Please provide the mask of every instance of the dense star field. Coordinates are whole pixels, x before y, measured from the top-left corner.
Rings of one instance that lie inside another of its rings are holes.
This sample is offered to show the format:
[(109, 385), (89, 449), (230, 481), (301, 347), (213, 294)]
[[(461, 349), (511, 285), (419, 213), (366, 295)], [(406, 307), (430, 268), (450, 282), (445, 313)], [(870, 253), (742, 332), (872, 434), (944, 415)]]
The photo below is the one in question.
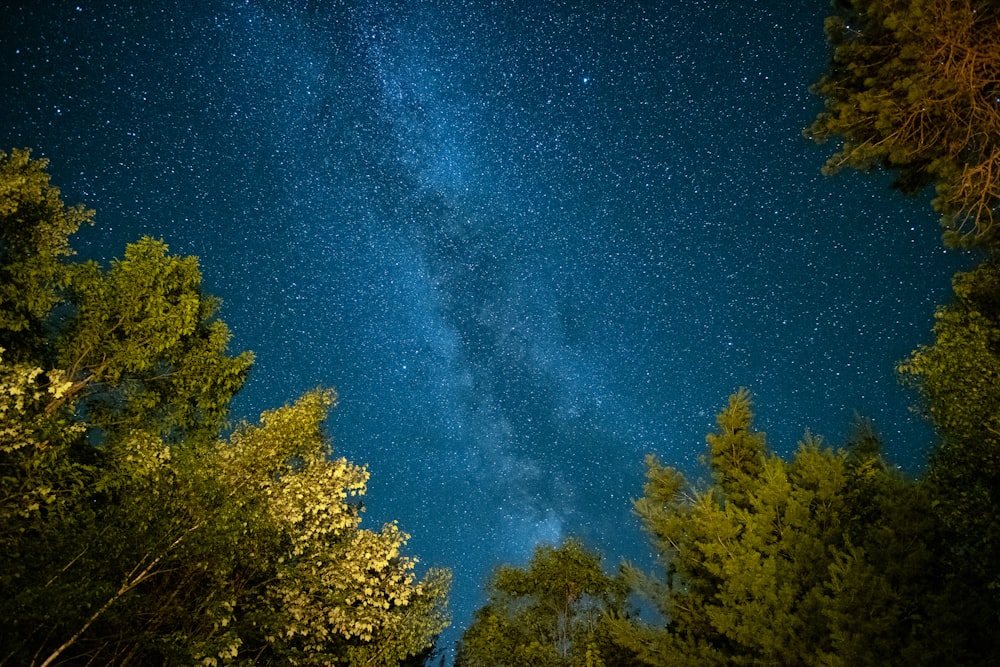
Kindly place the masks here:
[(629, 500), (640, 494), (643, 455), (650, 451), (695, 477), (715, 412), (740, 385), (753, 392), (760, 426), (777, 452), (789, 452), (807, 427), (837, 445), (855, 412), (872, 417), (894, 462), (915, 472), (932, 438), (894, 377), (894, 364), (929, 336), (932, 313), (964, 258), (944, 250), (928, 202), (906, 200), (883, 179), (847, 174), (825, 179), (819, 170), (829, 151), (800, 136), (821, 106), (807, 91), (830, 57), (822, 32), (827, 0), (686, 3), (264, 0), (131, 3), (126, 2), (7, 2), (0, 32), (0, 148), (27, 147), (46, 158), (66, 200), (97, 209), (97, 226), (81, 231), (74, 245), (82, 256), (107, 261), (144, 234), (165, 239), (173, 252), (200, 256), (207, 289), (222, 298), (235, 350), (252, 349), (258, 358), (233, 416), (250, 419), (319, 385), (336, 388), (340, 403), (328, 425), (338, 453), (370, 467), (367, 524), (397, 519), (423, 564), (453, 568), (454, 639), (480, 601), (479, 585), (496, 562), (524, 562), (536, 544), (577, 534), (604, 553), (608, 563), (648, 557)]

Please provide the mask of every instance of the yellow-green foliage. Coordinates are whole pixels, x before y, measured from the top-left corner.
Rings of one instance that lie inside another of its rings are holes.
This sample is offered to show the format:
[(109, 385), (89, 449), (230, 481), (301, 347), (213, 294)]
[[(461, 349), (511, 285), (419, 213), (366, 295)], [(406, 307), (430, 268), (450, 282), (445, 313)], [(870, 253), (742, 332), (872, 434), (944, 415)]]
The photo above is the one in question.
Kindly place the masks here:
[(51, 466), (58, 466), (60, 449), (65, 439), (77, 436), (84, 430), (80, 425), (68, 426), (46, 411), (46, 407), (61, 398), (71, 385), (60, 370), (43, 371), (40, 367), (6, 362), (4, 350), (0, 347), (0, 543), (29, 528), (30, 521), (40, 516), (43, 509), (50, 512), (61, 503), (61, 490)]
[(833, 137), (843, 142), (826, 164), (826, 174), (847, 166), (864, 170), (883, 166), (897, 171), (901, 188), (912, 192), (932, 183), (938, 190), (933, 206), (941, 212), (948, 243), (996, 244), (998, 237), (994, 219), (1000, 195), (1000, 115), (997, 111), (997, 72), (1000, 68), (1000, 8), (991, 0), (853, 0), (838, 4), (844, 12), (826, 19), (826, 33), (835, 50), (830, 67), (813, 89), (827, 104), (807, 132), (819, 142)]
[[(82, 225), (91, 221), (93, 213), (81, 206), (66, 207), (60, 198), (59, 190), (50, 184), (46, 160), (31, 160), (30, 151), (14, 149), (10, 154), (0, 151), (0, 330), (19, 333), (22, 338), (30, 336), (31, 331), (59, 300), (59, 289), (65, 285), (64, 267), (59, 260), (72, 254), (67, 238)], [(5, 335), (0, 343), (12, 348)]]
[[(1000, 523), (996, 509), (1000, 501), (1000, 264), (991, 259), (971, 271), (957, 274), (953, 280), (954, 302), (938, 309), (935, 319), (933, 344), (919, 347), (899, 368), (904, 380), (918, 388), (923, 398), (922, 407), (939, 431), (940, 442), (931, 459), (928, 481), (935, 493), (937, 510), (956, 533), (954, 546), (964, 568), (974, 573), (986, 590), (1000, 590)], [(994, 597), (994, 609), (986, 615), (994, 622), (1000, 622)]]
[[(238, 482), (233, 494), (241, 493), (248, 484), (263, 503), (260, 528), (272, 541), (274, 576), (260, 592), (261, 627), (267, 641), (292, 664), (313, 664), (315, 655), (334, 656), (338, 646), (352, 644), (352, 655), (366, 644), (372, 653), (382, 650), (396, 660), (426, 648), (445, 625), (444, 601), (446, 573), (432, 572), (419, 583), (413, 572), (416, 560), (401, 554), (408, 537), (394, 524), (387, 524), (378, 532), (361, 529), (357, 500), (365, 492), (368, 472), (342, 458), (334, 459), (319, 426), (334, 396), (329, 392), (310, 392), (292, 406), (264, 414), (260, 426), (242, 426), (217, 450), (223, 466)], [(404, 637), (408, 643), (389, 650)]]
[[(923, 628), (935, 612), (941, 589), (931, 579), (933, 559), (926, 545), (937, 530), (923, 489), (901, 479), (881, 461), (878, 442), (869, 429), (859, 428), (845, 450), (830, 450), (808, 433), (789, 462), (768, 451), (763, 434), (754, 430), (749, 394), (741, 389), (718, 416), (718, 430), (709, 437), (708, 462), (714, 482), (706, 488), (690, 488), (680, 473), (651, 457), (647, 459), (647, 485), (635, 508), (660, 556), (662, 571), (658, 578), (632, 572), (633, 584), (659, 609), (664, 625), (648, 625), (631, 619), (611, 623), (615, 640), (632, 654), (637, 665), (892, 665), (932, 664), (948, 656), (947, 643)], [(950, 630), (935, 628), (945, 637)]]
[(197, 260), (170, 255), (164, 242), (142, 238), (106, 270), (93, 263), (70, 263), (66, 238), (88, 214), (64, 207), (43, 169), (45, 165), (16, 150), (10, 158), (0, 153), (0, 273), (6, 280), (0, 295), (0, 397), (0, 662), (13, 664), (218, 665), (394, 665), (429, 648), (445, 625), (449, 572), (434, 569), (418, 580), (413, 559), (403, 553), (408, 536), (391, 523), (374, 532), (361, 527), (360, 504), (369, 472), (333, 454), (322, 424), (335, 399), (332, 391), (317, 390), (222, 437), (230, 399), (241, 386), (253, 358), (249, 354), (228, 356), (229, 331), (214, 316), (218, 303), (202, 294)]
[(607, 636), (605, 625), (608, 615), (621, 613), (624, 607), (625, 587), (621, 579), (608, 576), (602, 570), (600, 557), (577, 540), (569, 539), (559, 546), (538, 545), (526, 569), (503, 565), (495, 571), (488, 584), (489, 603), (477, 611), (474, 622), (463, 635), (456, 660), (458, 667), (511, 667), (607, 665), (618, 664), (618, 656)]

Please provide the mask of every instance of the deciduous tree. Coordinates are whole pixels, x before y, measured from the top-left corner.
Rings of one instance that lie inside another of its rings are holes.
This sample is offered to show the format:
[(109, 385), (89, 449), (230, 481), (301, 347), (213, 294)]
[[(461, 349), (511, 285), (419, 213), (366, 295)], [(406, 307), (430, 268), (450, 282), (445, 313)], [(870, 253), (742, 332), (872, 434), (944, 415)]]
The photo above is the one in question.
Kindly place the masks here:
[(312, 391), (292, 405), (264, 414), (259, 425), (239, 424), (227, 439), (222, 433), (230, 401), (250, 369), (251, 355), (228, 355), (228, 329), (215, 318), (216, 301), (202, 294), (200, 273), (195, 259), (172, 256), (163, 241), (141, 239), (107, 270), (93, 263), (70, 263), (67, 239), (86, 212), (64, 207), (40, 163), (17, 151), (0, 159), (0, 273), (25, 282), (25, 288), (0, 294), (0, 337), (8, 346), (0, 355), (0, 663), (32, 665), (77, 664), (167, 664), (396, 665), (427, 650), (447, 622), (446, 599), (450, 573), (433, 569), (417, 579), (414, 559), (403, 554), (407, 536), (392, 523), (375, 532), (361, 527), (360, 500), (369, 477), (366, 470), (332, 454), (322, 423), (335, 398), (331, 391)]
[(81, 206), (68, 207), (62, 202), (58, 188), (51, 184), (45, 159), (32, 160), (28, 150), (14, 149), (9, 155), (0, 150), (0, 347), (5, 347), (9, 353), (36, 352), (35, 345), (44, 334), (41, 329), (42, 321), (61, 300), (61, 291), (67, 284), (66, 266), (61, 260), (72, 255), (68, 239), (81, 225), (92, 221), (93, 212)]
[(538, 545), (526, 569), (503, 565), (495, 571), (487, 586), (489, 602), (475, 613), (474, 623), (464, 632), (455, 664), (464, 667), (531, 667), (577, 665), (591, 667), (620, 664), (620, 654), (607, 638), (604, 623), (608, 614), (623, 613), (626, 590), (621, 580), (604, 573), (599, 556), (574, 539), (568, 539), (561, 546)]

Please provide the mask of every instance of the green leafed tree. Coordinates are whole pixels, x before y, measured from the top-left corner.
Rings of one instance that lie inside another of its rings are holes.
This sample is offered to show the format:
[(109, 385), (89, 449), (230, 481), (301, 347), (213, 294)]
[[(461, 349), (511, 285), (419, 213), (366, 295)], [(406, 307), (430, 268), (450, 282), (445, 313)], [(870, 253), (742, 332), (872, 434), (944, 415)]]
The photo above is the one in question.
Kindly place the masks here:
[(866, 170), (880, 166), (897, 172), (899, 187), (912, 193), (932, 183), (937, 188), (934, 206), (942, 215), (946, 242), (994, 245), (1000, 240), (996, 218), (1000, 193), (1000, 7), (992, 0), (839, 0), (838, 13), (826, 20), (826, 32), (834, 53), (829, 69), (812, 90), (825, 100), (825, 109), (806, 132), (819, 142), (834, 137), (843, 143), (825, 165), (830, 174), (846, 166)]
[(93, 213), (80, 206), (68, 207), (62, 202), (58, 188), (52, 185), (46, 169), (48, 161), (31, 159), (29, 151), (15, 149), (9, 155), (0, 150), (0, 279), (0, 345), (13, 353), (25, 354), (37, 352), (36, 346), (44, 336), (41, 325), (61, 299), (61, 293), (68, 283), (67, 267), (62, 260), (72, 254), (68, 239), (82, 224), (91, 222)]
[(460, 667), (523, 667), (568, 666), (595, 667), (622, 664), (623, 653), (608, 640), (605, 624), (608, 614), (623, 614), (627, 589), (620, 579), (603, 573), (600, 555), (586, 549), (579, 540), (569, 539), (559, 546), (538, 545), (526, 569), (503, 565), (496, 570), (487, 584), (488, 603), (477, 611), (473, 622), (462, 636), (455, 664)]
[(432, 569), (418, 579), (413, 558), (403, 554), (407, 537), (392, 523), (375, 532), (361, 527), (360, 502), (369, 476), (366, 470), (332, 454), (322, 423), (335, 398), (331, 391), (312, 391), (292, 405), (264, 414), (258, 425), (242, 424), (222, 438), (229, 402), (245, 378), (252, 358), (227, 354), (228, 329), (214, 317), (217, 302), (203, 295), (196, 260), (171, 256), (163, 242), (143, 238), (106, 270), (93, 263), (70, 263), (67, 239), (85, 212), (65, 208), (44, 174), (44, 165), (17, 151), (0, 159), (0, 225), (5, 276), (34, 276), (36, 292), (5, 292), (0, 335), (6, 346), (0, 354), (0, 664), (37, 665), (109, 664), (118, 665), (397, 665), (428, 650), (447, 622), (446, 601), (450, 573)]
[(936, 429), (939, 438), (920, 486), (928, 509), (937, 522), (935, 557), (942, 587), (939, 625), (951, 626), (954, 640), (948, 663), (985, 664), (1000, 652), (1000, 524), (997, 520), (1000, 482), (1000, 276), (995, 255), (1000, 242), (997, 213), (1000, 202), (1000, 4), (992, 0), (843, 0), (837, 3), (838, 15), (828, 18), (825, 29), (834, 49), (830, 69), (814, 88), (827, 105), (807, 132), (819, 141), (834, 137), (844, 142), (825, 167), (830, 173), (846, 166), (864, 169), (883, 166), (897, 172), (901, 189), (914, 192), (931, 183), (937, 187), (934, 205), (942, 214), (947, 244), (982, 246), (990, 255), (976, 270), (957, 274), (954, 283), (955, 301), (937, 310), (933, 344), (920, 347), (898, 368), (904, 380), (921, 391), (922, 408)]
[(1000, 655), (1000, 540), (1000, 350), (1000, 266), (994, 258), (971, 271), (958, 273), (953, 280), (954, 301), (936, 311), (933, 343), (919, 348), (899, 368), (905, 382), (918, 387), (923, 399), (921, 407), (936, 428), (940, 440), (932, 454), (926, 482), (934, 498), (935, 509), (949, 529), (949, 576), (964, 590), (962, 606), (968, 611), (967, 627), (974, 644), (983, 655)]
[(832, 451), (808, 433), (788, 462), (769, 451), (764, 434), (755, 430), (749, 394), (741, 389), (718, 416), (718, 430), (708, 437), (711, 484), (693, 489), (680, 472), (648, 457), (645, 493), (634, 506), (661, 560), (661, 572), (654, 576), (631, 572), (636, 588), (650, 599), (662, 619), (660, 623), (619, 620), (611, 624), (616, 642), (636, 656), (637, 665), (932, 665), (947, 661), (954, 643), (940, 622), (939, 603), (943, 595), (934, 567), (937, 524), (931, 515), (929, 501), (919, 486), (905, 480), (882, 461), (880, 440), (861, 422), (845, 450)]

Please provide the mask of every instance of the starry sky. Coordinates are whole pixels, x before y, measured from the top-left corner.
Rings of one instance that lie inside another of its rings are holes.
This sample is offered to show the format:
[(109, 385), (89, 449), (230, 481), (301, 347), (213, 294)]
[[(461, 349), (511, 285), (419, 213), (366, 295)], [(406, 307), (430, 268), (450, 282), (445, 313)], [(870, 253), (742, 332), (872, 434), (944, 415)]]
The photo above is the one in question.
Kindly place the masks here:
[(252, 419), (318, 385), (336, 387), (341, 400), (328, 424), (337, 454), (368, 464), (371, 474), (365, 522), (370, 528), (397, 518), (423, 564), (454, 568), (452, 642), (481, 601), (480, 584), (498, 561), (524, 563), (536, 544), (575, 534), (602, 551), (609, 565), (649, 556), (629, 503), (641, 493), (643, 456), (650, 451), (696, 478), (715, 412), (740, 385), (750, 387), (773, 449), (788, 454), (807, 427), (837, 445), (855, 412), (872, 418), (896, 464), (917, 472), (933, 436), (908, 409), (916, 398), (897, 384), (893, 365), (929, 335), (934, 306), (948, 298), (950, 275), (969, 259), (943, 250), (928, 199), (906, 200), (880, 175), (819, 175), (831, 146), (817, 147), (800, 135), (822, 104), (807, 91), (830, 57), (821, 31), (828, 0), (557, 1), (497, 0), (234, 0), (118, 2), (4, 1), (0, 42), (0, 148), (29, 147), (45, 158), (66, 199), (97, 209), (97, 224), (76, 237), (80, 256), (108, 261), (141, 235), (162, 237), (176, 253), (200, 256), (206, 290), (225, 299), (222, 316), (234, 331), (233, 348), (254, 350), (258, 363), (234, 406), (235, 417)]

